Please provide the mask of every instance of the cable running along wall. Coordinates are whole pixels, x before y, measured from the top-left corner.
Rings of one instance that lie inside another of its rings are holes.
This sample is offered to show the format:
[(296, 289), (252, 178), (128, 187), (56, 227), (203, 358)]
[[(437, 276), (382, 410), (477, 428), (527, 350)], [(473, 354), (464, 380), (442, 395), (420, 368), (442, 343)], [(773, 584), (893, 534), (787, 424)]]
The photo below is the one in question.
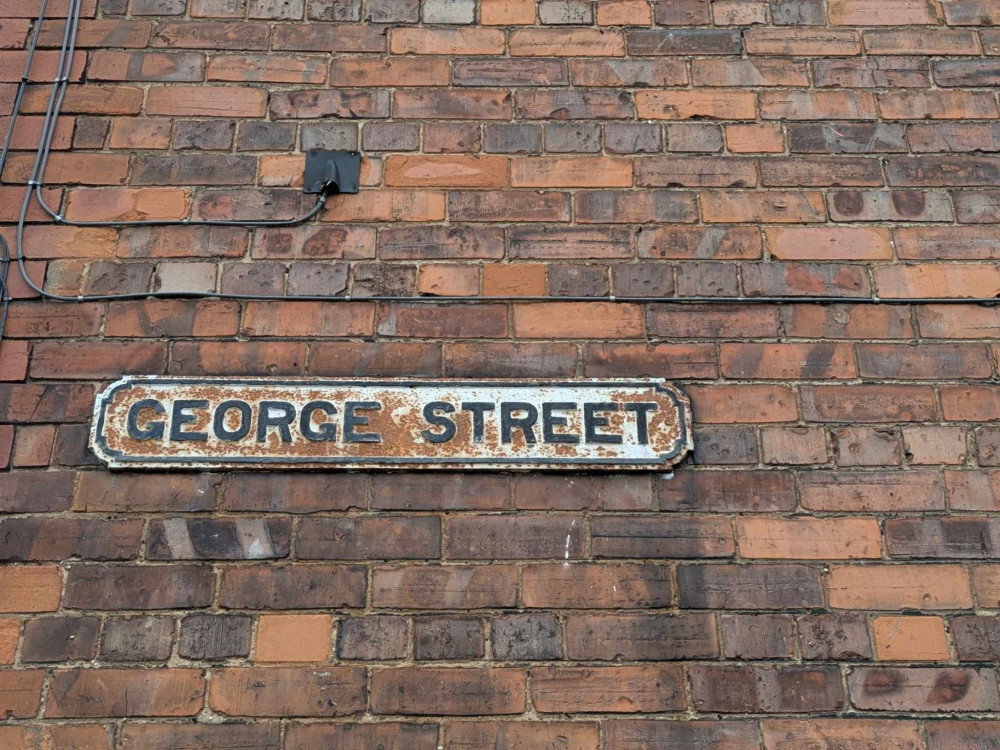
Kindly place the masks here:
[[(21, 276), (28, 287), (45, 299), (62, 302), (95, 302), (154, 298), (219, 299), (265, 301), (274, 300), (325, 301), (331, 302), (374, 301), (437, 303), (472, 302), (624, 302), (639, 303), (662, 302), (696, 304), (864, 303), (901, 305), (912, 304), (998, 304), (999, 298), (917, 297), (896, 297), (892, 298), (815, 295), (638, 297), (632, 296), (569, 296), (549, 295), (527, 296), (492, 296), (472, 295), (447, 297), (378, 295), (290, 295), (171, 291), (67, 295), (54, 294), (35, 283), (27, 273), (24, 231), (32, 197), (55, 224), (84, 227), (120, 228), (150, 226), (235, 226), (248, 228), (293, 226), (307, 222), (319, 215), (326, 203), (327, 192), (321, 192), (312, 208), (302, 216), (286, 219), (264, 219), (247, 221), (213, 220), (70, 221), (46, 204), (42, 191), (56, 126), (65, 96), (76, 51), (77, 38), (83, 0), (70, 0), (57, 66), (41, 128), (41, 134), (15, 230), (15, 253), (12, 257), (5, 238), (0, 234), (0, 292), (2, 296), (0, 315), (0, 338), (3, 333), (10, 298), (7, 283), (10, 263), (15, 261)], [(27, 86), (48, 1), (42, 0), (22, 77), (17, 87), (11, 119), (0, 157), (0, 175), (5, 166), (24, 93)]]

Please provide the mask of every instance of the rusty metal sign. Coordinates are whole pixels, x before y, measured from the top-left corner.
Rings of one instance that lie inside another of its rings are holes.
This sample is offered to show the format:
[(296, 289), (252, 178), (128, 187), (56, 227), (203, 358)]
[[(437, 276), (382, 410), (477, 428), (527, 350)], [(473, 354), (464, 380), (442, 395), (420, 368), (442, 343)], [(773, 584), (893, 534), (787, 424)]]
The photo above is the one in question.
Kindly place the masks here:
[(298, 468), (557, 469), (661, 469), (677, 462), (692, 448), (689, 400), (680, 390), (660, 380), (442, 380), (173, 378), (125, 376), (97, 397), (91, 439), (95, 454), (112, 468)]

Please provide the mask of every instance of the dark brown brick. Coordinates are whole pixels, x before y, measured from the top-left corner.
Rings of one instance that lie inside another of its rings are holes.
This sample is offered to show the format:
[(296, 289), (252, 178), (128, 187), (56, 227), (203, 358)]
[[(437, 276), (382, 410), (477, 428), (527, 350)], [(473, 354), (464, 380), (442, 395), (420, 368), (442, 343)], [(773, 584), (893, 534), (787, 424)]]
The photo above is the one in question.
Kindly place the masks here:
[(143, 523), (141, 519), (111, 520), (98, 518), (34, 517), (0, 520), (0, 559), (20, 561), (29, 560), (60, 560), (73, 557), (90, 560), (124, 560), (138, 557)]
[(100, 651), (101, 659), (111, 662), (144, 661), (166, 661), (171, 653), (174, 628), (174, 620), (168, 617), (146, 616), (112, 617), (107, 619), (104, 624)]
[(402, 617), (383, 615), (370, 615), (343, 619), (339, 624), (337, 642), (337, 654), (340, 659), (373, 661), (405, 658), (408, 652), (407, 631), (407, 620)]
[(21, 650), (21, 657), (23, 662), (61, 662), (93, 659), (96, 653), (98, 628), (101, 621), (96, 617), (81, 617), (59, 616), (32, 619), (25, 624), (24, 637)]
[(715, 658), (720, 654), (714, 618), (711, 614), (697, 613), (684, 613), (675, 615), (570, 615), (566, 622), (566, 656), (575, 660), (627, 660), (650, 661)]
[(662, 558), (712, 558), (733, 556), (735, 548), (729, 519), (710, 517), (665, 517), (649, 518), (638, 516), (598, 516), (591, 520), (592, 554), (596, 557)]
[(232, 609), (320, 609), (364, 606), (366, 585), (364, 568), (322, 565), (294, 565), (262, 568), (251, 566), (227, 567), (222, 574), (219, 597), (220, 606)]
[(355, 517), (351, 518), (307, 518), (300, 521), (296, 542), (296, 554), (301, 559), (332, 559), (355, 560), (378, 559), (426, 559), (440, 557), (441, 540), (440, 519), (427, 517), (406, 518), (398, 517)]
[(410, 667), (374, 671), (371, 683), (371, 709), (376, 714), (430, 715), (501, 715), (523, 713), (526, 703), (526, 676), (523, 669), (509, 668), (451, 668)]
[(691, 671), (692, 696), (697, 710), (724, 713), (791, 712), (796, 713), (837, 710), (845, 704), (839, 669), (832, 667), (809, 667), (793, 665), (768, 666), (736, 666), (694, 665)]
[(240, 615), (188, 615), (181, 620), (180, 639), (178, 653), (184, 658), (200, 660), (212, 660), (249, 656), (253, 622), (251, 617)]
[(264, 519), (242, 518), (236, 520), (215, 518), (169, 518), (150, 522), (146, 554), (149, 559), (164, 560), (218, 559), (223, 560), (272, 559), (287, 557), (290, 549), (291, 523), (289, 519)]
[(485, 636), (483, 619), (468, 617), (453, 618), (435, 617), (420, 617), (413, 620), (414, 658), (418, 660), (459, 660), (470, 661), (483, 658), (485, 651)]
[(136, 610), (174, 609), (205, 607), (212, 602), (215, 577), (210, 567), (183, 565), (132, 566), (122, 565), (95, 566), (87, 565), (75, 565), (69, 568), (66, 582), (65, 605), (72, 608), (103, 610), (131, 609)]
[(796, 609), (806, 607), (821, 607), (825, 603), (819, 569), (800, 565), (777, 565), (683, 565), (677, 569), (677, 581), (680, 607), (684, 608)]

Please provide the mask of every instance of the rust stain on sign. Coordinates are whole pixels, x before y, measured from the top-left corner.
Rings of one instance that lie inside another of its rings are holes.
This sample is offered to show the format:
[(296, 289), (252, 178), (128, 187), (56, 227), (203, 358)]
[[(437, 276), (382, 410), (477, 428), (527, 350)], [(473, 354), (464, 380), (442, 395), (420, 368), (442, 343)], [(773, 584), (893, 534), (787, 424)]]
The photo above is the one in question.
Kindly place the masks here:
[(678, 389), (660, 380), (372, 380), (175, 378), (125, 376), (97, 397), (91, 439), (95, 454), (112, 468), (269, 468), (588, 469), (660, 469), (678, 462), (692, 448), (689, 399)]

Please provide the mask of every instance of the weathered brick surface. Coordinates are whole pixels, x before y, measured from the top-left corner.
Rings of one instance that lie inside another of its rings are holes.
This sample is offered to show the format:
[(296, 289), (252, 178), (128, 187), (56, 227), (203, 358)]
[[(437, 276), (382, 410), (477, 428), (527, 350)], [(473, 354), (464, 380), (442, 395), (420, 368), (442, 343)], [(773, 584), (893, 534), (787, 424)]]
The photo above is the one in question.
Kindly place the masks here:
[[(319, 220), (291, 228), (55, 226), (32, 205), (23, 250), (32, 279), (59, 294), (163, 291), (460, 297), (445, 304), (148, 299), (72, 304), (39, 300), (13, 270), (0, 369), (0, 713), (0, 745), (17, 750), (431, 748), (646, 748), (962, 750), (997, 746), (1000, 579), (1000, 314), (994, 304), (879, 304), (917, 296), (959, 300), (1000, 295), (1000, 107), (1000, 5), (983, 0), (84, 0), (76, 54), (46, 176), (45, 201), (71, 220), (262, 219), (303, 213), (313, 198), (299, 194), (305, 150), (362, 150), (362, 193), (331, 197)], [(692, 397), (696, 451), (672, 474), (256, 472), (107, 473), (87, 449), (95, 391), (124, 374), (468, 378), (667, 377)], [(0, 233), (11, 242), (59, 55), (68, 2), (51, 0), (0, 189)], [(39, 2), (0, 3), (0, 128), (7, 129)], [(842, 297), (829, 305), (757, 297)]]

